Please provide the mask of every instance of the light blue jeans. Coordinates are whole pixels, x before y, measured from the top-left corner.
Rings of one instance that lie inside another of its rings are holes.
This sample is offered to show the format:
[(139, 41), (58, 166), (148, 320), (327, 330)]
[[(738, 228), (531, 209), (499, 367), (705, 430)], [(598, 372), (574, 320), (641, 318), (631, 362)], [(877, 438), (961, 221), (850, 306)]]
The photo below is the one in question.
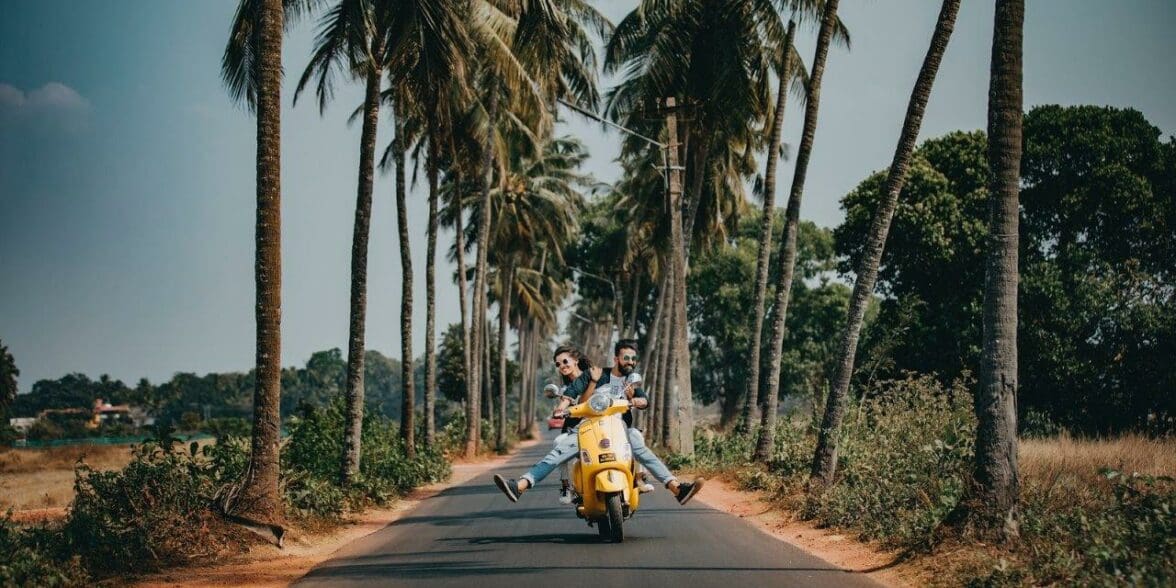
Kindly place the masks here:
[[(528, 481), (529, 486), (533, 487), (545, 478), (558, 467), (577, 457), (579, 452), (578, 441), (578, 431), (574, 430), (568, 433), (559, 435), (555, 440), (554, 448), (527, 472), (520, 477)], [(628, 428), (628, 436), (634, 458), (640, 463), (660, 482), (664, 485), (677, 479), (668, 468), (646, 445), (643, 434), (635, 428)]]
[(635, 428), (628, 428), (628, 436), (634, 458), (642, 465), (660, 482), (664, 485), (676, 480), (668, 467), (647, 447), (642, 432)]
[(579, 453), (578, 442), (578, 430), (574, 429), (556, 437), (553, 449), (541, 460), (520, 478), (528, 481), (529, 486), (533, 487), (547, 476), (557, 467), (577, 457)]

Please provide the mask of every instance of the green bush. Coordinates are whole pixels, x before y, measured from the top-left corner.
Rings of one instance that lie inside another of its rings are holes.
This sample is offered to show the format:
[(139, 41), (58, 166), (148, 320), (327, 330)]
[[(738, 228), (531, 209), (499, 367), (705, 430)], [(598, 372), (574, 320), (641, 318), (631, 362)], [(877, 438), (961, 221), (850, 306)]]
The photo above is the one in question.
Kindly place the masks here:
[[(283, 470), (288, 481), (287, 498), (298, 511), (329, 516), (342, 512), (342, 502), (336, 502), (334, 497), (316, 497), (314, 503), (308, 501), (313, 488), (326, 492), (328, 484), (336, 484), (340, 476), (340, 460), (343, 453), (342, 434), (344, 421), (342, 400), (320, 408), (301, 406), (299, 417), (291, 419), (289, 440), (283, 451)], [(382, 504), (421, 485), (443, 479), (449, 475), (450, 467), (439, 447), (425, 447), (422, 438), (418, 444), (415, 458), (409, 459), (406, 455), (397, 424), (377, 414), (366, 411), (361, 442), (360, 475), (354, 480), (346, 498), (356, 505), (368, 502)]]
[(80, 563), (80, 558), (69, 554), (57, 530), (46, 527), (22, 527), (10, 521), (10, 512), (0, 517), (0, 586), (47, 586), (58, 587), (87, 586), (91, 584), (89, 576)]
[(986, 574), (968, 579), (972, 586), (1018, 585), (1109, 585), (1160, 586), (1169, 584), (1176, 575), (1176, 486), (1171, 478), (1131, 475), (1108, 469), (1103, 471), (1104, 486), (1096, 489), (1098, 499), (1080, 504), (1068, 499), (1061, 500), (1029, 487), (1024, 494), (1020, 514), (1020, 538), (1017, 550), (1026, 560), (1019, 566), (996, 565)]
[(75, 484), (76, 495), (63, 531), (69, 542), (88, 569), (101, 575), (150, 569), (187, 560), (194, 554), (212, 555), (237, 543), (231, 529), (209, 507), (219, 487), (218, 480), (209, 470), (207, 461), (198, 457), (195, 444), (188, 450), (173, 451), (149, 442), (135, 448), (133, 460), (121, 471), (100, 472), (83, 465), (78, 466)]
[(864, 539), (879, 540), (892, 547), (927, 549), (934, 544), (936, 530), (963, 496), (972, 467), (975, 424), (971, 395), (966, 383), (959, 379), (949, 388), (943, 388), (934, 377), (908, 375), (906, 379), (886, 382), (864, 405), (852, 411), (844, 423), (840, 444), (837, 483), (806, 505), (805, 515), (823, 524), (859, 529)]

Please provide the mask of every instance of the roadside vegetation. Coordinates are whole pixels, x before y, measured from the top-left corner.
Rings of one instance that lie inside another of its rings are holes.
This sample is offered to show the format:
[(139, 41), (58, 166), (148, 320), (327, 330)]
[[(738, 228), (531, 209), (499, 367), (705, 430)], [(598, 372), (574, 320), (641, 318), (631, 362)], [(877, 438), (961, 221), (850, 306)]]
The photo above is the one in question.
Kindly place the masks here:
[(1176, 574), (1176, 479), (1176, 440), (1133, 434), (1110, 438), (1078, 439), (1065, 434), (1027, 439), (1020, 444), (1021, 532), (1018, 542), (995, 544), (956, 521), (968, 496), (975, 435), (968, 378), (943, 387), (934, 378), (912, 375), (903, 379), (878, 383), (865, 403), (853, 403), (844, 424), (838, 483), (819, 496), (808, 493), (810, 463), (819, 423), (807, 410), (796, 413), (777, 426), (775, 447), (767, 464), (749, 461), (756, 434), (723, 434), (709, 428), (696, 429), (696, 456), (675, 463), (729, 479), (745, 490), (763, 491), (770, 502), (795, 518), (850, 534), (881, 548), (898, 551), (899, 563), (910, 570), (903, 575), (931, 585), (1164, 585)]

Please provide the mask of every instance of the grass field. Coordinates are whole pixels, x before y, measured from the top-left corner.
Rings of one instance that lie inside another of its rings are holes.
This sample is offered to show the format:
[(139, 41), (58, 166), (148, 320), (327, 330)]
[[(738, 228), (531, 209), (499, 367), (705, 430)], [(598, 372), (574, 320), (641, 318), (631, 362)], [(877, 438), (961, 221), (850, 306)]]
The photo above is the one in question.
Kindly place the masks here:
[(130, 445), (100, 446), (81, 445), (40, 449), (0, 449), (0, 513), (9, 509), (19, 510), (66, 507), (73, 500), (74, 466), (82, 459), (96, 470), (111, 470), (123, 468), (131, 460)]

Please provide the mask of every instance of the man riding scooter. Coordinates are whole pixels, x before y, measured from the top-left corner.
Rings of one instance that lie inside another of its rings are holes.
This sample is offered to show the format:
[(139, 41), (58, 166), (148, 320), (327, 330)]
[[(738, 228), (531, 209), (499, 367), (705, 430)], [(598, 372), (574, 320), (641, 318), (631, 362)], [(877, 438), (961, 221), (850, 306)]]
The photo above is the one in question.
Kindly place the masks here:
[[(602, 373), (598, 367), (583, 371), (576, 379), (569, 384), (564, 394), (571, 397), (579, 396), (579, 402), (586, 402), (595, 390), (608, 391), (609, 396), (630, 400), (635, 408), (645, 408), (649, 403), (643, 389), (625, 385), (625, 378), (633, 372), (637, 359), (637, 343), (633, 340), (621, 340), (614, 348), (614, 366), (610, 371)], [(517, 480), (508, 480), (497, 474), (493, 477), (496, 484), (512, 502), (516, 502), (523, 492), (532, 487), (548, 475), (558, 466), (576, 457), (579, 453), (576, 435), (561, 436), (562, 440), (550, 453)], [(701, 488), (704, 480), (700, 478), (691, 483), (680, 483), (665, 465), (646, 445), (643, 436), (639, 430), (632, 428), (632, 416), (626, 412), (624, 418), (630, 443), (634, 457), (674, 494), (679, 503), (685, 505)], [(561, 375), (570, 375), (579, 357), (579, 351), (569, 345), (557, 349), (554, 354), (555, 364)]]

